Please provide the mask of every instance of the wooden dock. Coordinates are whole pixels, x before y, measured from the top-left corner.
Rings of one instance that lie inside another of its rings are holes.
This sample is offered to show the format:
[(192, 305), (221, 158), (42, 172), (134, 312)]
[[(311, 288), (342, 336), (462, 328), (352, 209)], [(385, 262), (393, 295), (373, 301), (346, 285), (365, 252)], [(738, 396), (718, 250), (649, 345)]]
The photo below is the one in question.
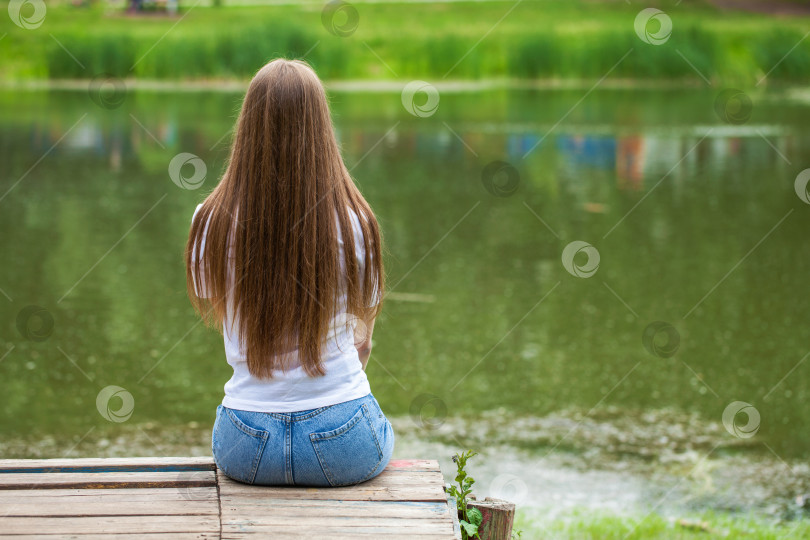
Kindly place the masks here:
[(53, 539), (57, 537), (93, 540), (103, 538), (194, 539), (284, 538), (377, 539), (459, 539), (460, 535), (454, 507), (448, 505), (442, 474), (436, 460), (392, 460), (382, 474), (371, 480), (355, 486), (335, 488), (275, 487), (245, 485), (230, 480), (219, 471), (211, 458), (114, 458), (106, 459), (0, 460), (0, 537)]

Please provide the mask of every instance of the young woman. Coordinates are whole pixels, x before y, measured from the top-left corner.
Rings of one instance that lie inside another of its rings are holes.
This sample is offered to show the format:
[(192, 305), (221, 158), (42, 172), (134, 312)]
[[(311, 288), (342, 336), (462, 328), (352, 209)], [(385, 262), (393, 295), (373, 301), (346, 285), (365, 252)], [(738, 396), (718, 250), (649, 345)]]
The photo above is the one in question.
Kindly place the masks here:
[(217, 411), (212, 437), (213, 457), (221, 470), (236, 481), (267, 485), (342, 486), (370, 480), (385, 468), (393, 451), (395, 433), (370, 390), (365, 368), (370, 354), (372, 333), (384, 287), (380, 231), (373, 212), (354, 184), (344, 164), (334, 134), (325, 90), (314, 71), (305, 62), (276, 59), (262, 68), (251, 81), (241, 108), (228, 166), (219, 184), (194, 213), (185, 255), (189, 296), (198, 314), (224, 334), (225, 354), (234, 374), (225, 385), (225, 396)]

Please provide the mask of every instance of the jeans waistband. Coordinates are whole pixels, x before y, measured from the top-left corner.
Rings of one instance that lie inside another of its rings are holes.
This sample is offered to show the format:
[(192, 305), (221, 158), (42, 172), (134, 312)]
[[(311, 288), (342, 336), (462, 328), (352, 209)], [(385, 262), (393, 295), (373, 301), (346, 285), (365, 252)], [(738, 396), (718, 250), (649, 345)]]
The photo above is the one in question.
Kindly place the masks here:
[(365, 396), (347, 401), (308, 410), (292, 412), (278, 413), (271, 412), (257, 413), (255, 414), (264, 414), (276, 419), (286, 422), (290, 422), (303, 421), (312, 418), (325, 411), (336, 407), (358, 405), (372, 398), (372, 394), (368, 394)]

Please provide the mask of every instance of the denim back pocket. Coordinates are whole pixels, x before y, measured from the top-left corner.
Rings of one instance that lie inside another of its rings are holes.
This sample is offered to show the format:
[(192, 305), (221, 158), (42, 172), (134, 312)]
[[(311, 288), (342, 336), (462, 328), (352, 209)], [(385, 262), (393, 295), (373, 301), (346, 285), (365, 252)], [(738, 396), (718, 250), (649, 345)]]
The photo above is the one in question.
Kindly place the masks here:
[(359, 483), (370, 478), (380, 465), (383, 456), (366, 403), (364, 403), (353, 417), (343, 425), (335, 429), (328, 431), (311, 433), (310, 438), (324, 474), (331, 486), (341, 486)]
[(228, 477), (240, 482), (253, 484), (259, 463), (269, 436), (268, 432), (250, 427), (239, 419), (236, 412), (223, 406), (218, 412), (214, 428), (212, 440), (212, 448), (216, 464)]

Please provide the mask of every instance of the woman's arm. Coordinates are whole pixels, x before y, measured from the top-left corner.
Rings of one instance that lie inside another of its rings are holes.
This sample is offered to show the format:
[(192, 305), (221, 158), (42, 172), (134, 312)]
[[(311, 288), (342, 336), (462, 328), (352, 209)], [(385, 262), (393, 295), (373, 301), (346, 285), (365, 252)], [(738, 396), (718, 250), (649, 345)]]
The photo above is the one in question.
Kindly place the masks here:
[(358, 320), (355, 330), (354, 337), (355, 346), (357, 350), (362, 366), (363, 370), (365, 370), (372, 350), (372, 337), (375, 321), (374, 319), (369, 323), (365, 323), (361, 320)]

